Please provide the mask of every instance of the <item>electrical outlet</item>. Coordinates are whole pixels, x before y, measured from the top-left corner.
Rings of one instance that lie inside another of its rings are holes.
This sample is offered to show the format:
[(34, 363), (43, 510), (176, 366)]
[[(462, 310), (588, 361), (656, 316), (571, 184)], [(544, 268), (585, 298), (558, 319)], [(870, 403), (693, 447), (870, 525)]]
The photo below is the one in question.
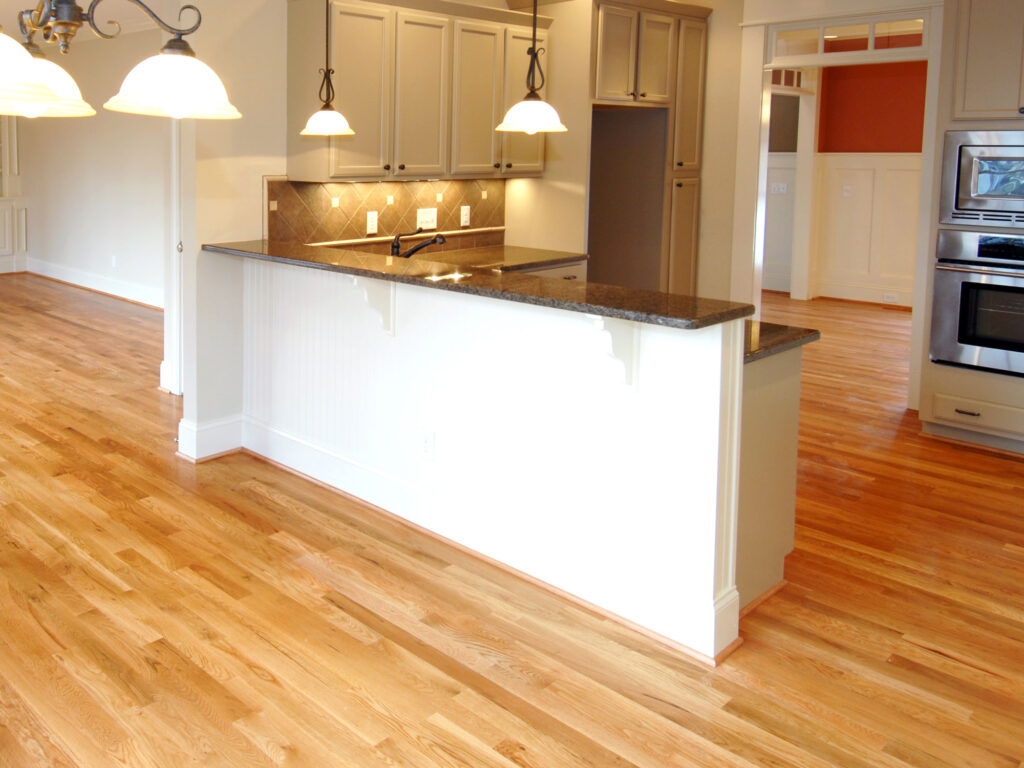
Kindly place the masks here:
[(784, 195), (788, 193), (788, 187), (787, 183), (783, 182), (773, 182), (770, 187), (770, 193), (777, 195)]
[(277, 211), (278, 209), (278, 201), (274, 200), (270, 200), (272, 201), (269, 201), (269, 210), (272, 211)]
[(117, 267), (117, 258), (116, 254), (111, 254), (111, 265), (112, 269)]
[(460, 209), (460, 226), (466, 227), (470, 226), (470, 214), (471, 210), (469, 205), (463, 205)]
[(387, 195), (386, 200), (386, 204), (390, 206), (394, 204), (394, 196), (392, 195)]
[(367, 211), (366, 226), (366, 233), (369, 235), (377, 234), (378, 230), (378, 211)]
[(436, 202), (440, 203), (443, 202), (443, 193), (437, 193), (436, 196)]
[(894, 292), (884, 292), (883, 295), (883, 303), (890, 304), (899, 304), (899, 295)]
[(336, 208), (340, 207), (340, 198), (336, 197), (332, 197), (334, 198), (331, 198), (331, 207)]
[(434, 208), (425, 208), (417, 209), (417, 228), (421, 228), (425, 230), (437, 229), (437, 207)]
[(483, 190), (481, 193), (481, 199), (485, 201), (488, 197), (487, 191)]

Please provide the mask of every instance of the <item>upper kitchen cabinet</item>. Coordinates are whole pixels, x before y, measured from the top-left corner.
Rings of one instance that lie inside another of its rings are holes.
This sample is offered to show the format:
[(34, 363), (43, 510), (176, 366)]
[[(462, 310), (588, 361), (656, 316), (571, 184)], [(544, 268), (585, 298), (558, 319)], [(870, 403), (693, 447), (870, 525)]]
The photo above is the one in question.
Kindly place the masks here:
[(673, 149), (673, 169), (678, 172), (699, 170), (701, 157), (706, 49), (706, 22), (683, 19), (680, 23), (678, 67), (676, 82), (676, 110)]
[(955, 119), (1020, 118), (1024, 113), (1024, 2), (1001, 0), (961, 0), (959, 8), (959, 27), (954, 115)]
[(451, 175), (485, 176), (497, 174), (501, 167), (501, 140), (494, 127), (502, 120), (503, 99), (504, 29), (499, 25), (459, 20), (454, 23), (454, 35), (453, 88), (452, 92)]
[[(508, 108), (522, 99), (527, 90), (526, 78), (529, 61), (528, 50), (532, 43), (532, 29), (456, 20), (454, 30), (451, 150), (451, 175), (480, 177), (529, 175), (543, 171), (544, 139), (543, 134), (499, 133), (495, 130)], [(538, 48), (544, 49), (546, 34), (538, 29)]]
[(358, 178), (383, 178), (390, 169), (392, 147), (394, 60), (395, 51), (394, 38), (395, 13), (387, 9), (376, 9), (363, 5), (332, 4), (332, 65), (335, 70), (333, 81), (336, 91), (335, 105), (346, 117), (356, 134), (352, 136), (330, 138), (330, 175)]
[[(291, 0), (288, 4), (288, 175), (291, 179), (313, 181), (461, 177), (488, 177), (537, 174), (543, 170), (544, 137), (494, 132), (506, 109), (524, 96), (531, 31), (520, 24), (528, 15), (501, 9), (427, 0), (409, 0), (417, 9), (359, 2), (331, 2), (331, 56), (336, 108), (347, 117), (355, 135), (338, 137), (305, 137), (298, 135), (309, 115), (320, 106), (317, 96), (318, 71), (323, 65), (323, 39), (323, 6), (316, 0)], [(435, 8), (464, 10), (466, 18), (431, 12)], [(540, 27), (537, 46), (543, 46), (547, 32)]]
[(671, 16), (616, 5), (602, 4), (598, 8), (598, 22), (597, 26), (595, 96), (597, 100), (645, 102), (655, 104), (666, 104), (670, 101), (675, 62), (676, 19)]
[(444, 17), (399, 11), (397, 15), (395, 89), (394, 175), (408, 177), (440, 176), (445, 174), (447, 163), (450, 45), (450, 21)]
[[(528, 51), (532, 44), (532, 29), (528, 27), (507, 27), (505, 31), (504, 102), (501, 119), (507, 110), (522, 99), (527, 91), (526, 81), (529, 64)], [(502, 136), (502, 154), (501, 167), (502, 175), (511, 176), (538, 174), (544, 171), (545, 135), (541, 133), (530, 135), (506, 131)], [(547, 73), (546, 62), (547, 33), (543, 30), (537, 29), (537, 45), (541, 52), (540, 59), (543, 71)], [(540, 95), (545, 98), (545, 89), (541, 88)]]

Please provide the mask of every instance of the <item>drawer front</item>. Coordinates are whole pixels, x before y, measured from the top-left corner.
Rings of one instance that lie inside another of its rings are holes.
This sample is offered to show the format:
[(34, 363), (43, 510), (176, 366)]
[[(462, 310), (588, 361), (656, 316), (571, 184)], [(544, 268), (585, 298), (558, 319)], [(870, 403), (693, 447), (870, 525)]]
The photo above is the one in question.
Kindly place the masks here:
[(943, 421), (953, 423), (959, 426), (974, 427), (982, 431), (1004, 433), (1017, 436), (1024, 435), (1024, 409), (965, 398), (935, 393), (934, 398), (935, 417)]

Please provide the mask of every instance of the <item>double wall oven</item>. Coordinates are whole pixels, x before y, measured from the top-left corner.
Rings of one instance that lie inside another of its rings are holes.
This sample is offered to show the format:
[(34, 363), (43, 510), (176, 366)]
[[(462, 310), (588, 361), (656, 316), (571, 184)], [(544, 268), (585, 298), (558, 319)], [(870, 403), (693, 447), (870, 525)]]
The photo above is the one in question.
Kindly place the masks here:
[[(945, 144), (940, 221), (935, 260), (930, 355), (933, 362), (981, 369), (1011, 375), (1024, 376), (1024, 131), (991, 131), (987, 132), (948, 132)], [(1010, 230), (1001, 232), (983, 232), (973, 228), (980, 226)], [(967, 224), (971, 229), (950, 228)]]

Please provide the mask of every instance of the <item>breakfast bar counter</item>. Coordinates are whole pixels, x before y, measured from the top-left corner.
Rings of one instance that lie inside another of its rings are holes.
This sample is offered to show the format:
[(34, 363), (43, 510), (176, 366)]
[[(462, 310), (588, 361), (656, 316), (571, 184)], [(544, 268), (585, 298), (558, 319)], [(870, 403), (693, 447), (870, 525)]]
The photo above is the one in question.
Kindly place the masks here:
[(186, 386), (178, 450), (195, 461), (244, 448), (339, 489), (711, 663), (737, 646), (740, 599), (736, 581), (741, 417), (744, 394), (745, 319), (754, 311), (748, 304), (633, 290), (496, 269), (492, 254), (455, 263), (420, 258), (409, 260), (336, 248), (253, 241), (204, 246), (195, 267), (194, 352), (186, 362)]

